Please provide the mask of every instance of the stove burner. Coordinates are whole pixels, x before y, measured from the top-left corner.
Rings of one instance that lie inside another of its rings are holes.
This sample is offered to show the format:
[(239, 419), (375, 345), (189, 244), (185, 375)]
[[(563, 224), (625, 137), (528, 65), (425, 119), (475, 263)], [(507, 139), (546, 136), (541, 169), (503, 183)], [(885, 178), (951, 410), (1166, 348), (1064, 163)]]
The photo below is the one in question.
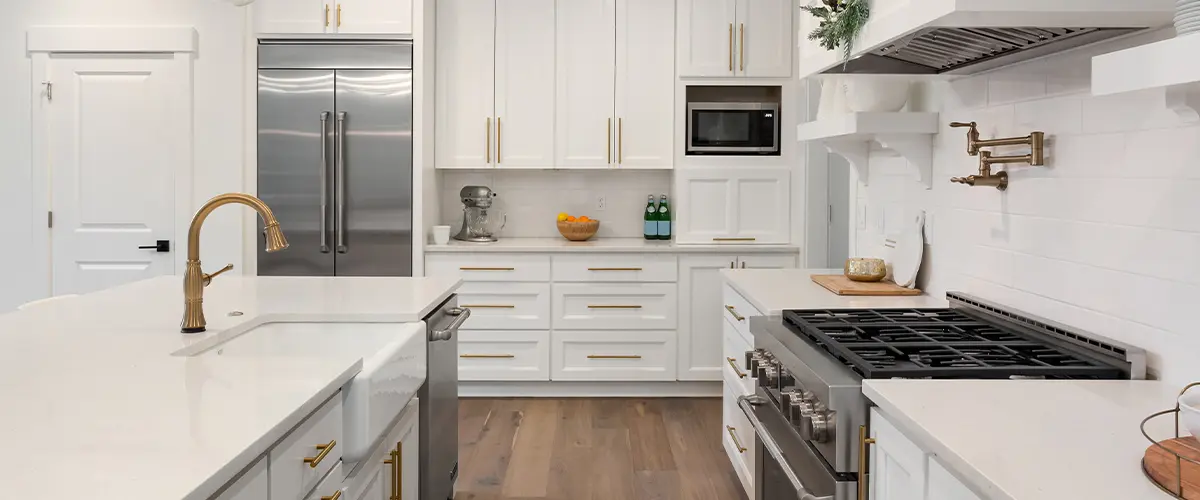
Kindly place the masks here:
[(1014, 376), (1089, 378), (1124, 378), (1123, 372), (1119, 369), (1052, 346), (1007, 328), (980, 320), (953, 309), (888, 309), (884, 310), (808, 310), (786, 311), (783, 316), (789, 328), (814, 342), (865, 378), (1008, 378)]

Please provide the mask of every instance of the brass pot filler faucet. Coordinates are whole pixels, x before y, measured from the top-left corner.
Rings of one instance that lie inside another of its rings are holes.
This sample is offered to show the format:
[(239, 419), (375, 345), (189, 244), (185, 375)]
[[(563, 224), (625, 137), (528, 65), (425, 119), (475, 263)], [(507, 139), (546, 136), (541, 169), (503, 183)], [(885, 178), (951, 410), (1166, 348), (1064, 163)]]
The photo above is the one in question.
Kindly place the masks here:
[[(953, 122), (949, 125), (954, 128), (969, 128), (967, 135), (967, 153), (972, 156), (980, 156), (979, 174), (966, 177), (953, 177), (951, 182), (966, 184), (970, 186), (993, 186), (1000, 190), (1005, 190), (1008, 185), (1008, 172), (1002, 171), (993, 174), (990, 167), (994, 164), (1027, 163), (1033, 166), (1044, 166), (1044, 132), (1036, 131), (1027, 136), (985, 140), (980, 140), (976, 122)], [(981, 151), (981, 148), (1004, 146), (1011, 145), (1028, 145), (1032, 148), (1029, 154), (1017, 156), (1003, 156), (993, 157), (990, 151)]]
[(206, 321), (203, 310), (203, 289), (217, 276), (233, 268), (232, 263), (212, 274), (203, 273), (199, 255), (200, 249), (199, 238), (202, 225), (210, 213), (220, 206), (231, 203), (246, 205), (256, 210), (265, 223), (266, 252), (274, 252), (287, 248), (289, 244), (281, 230), (278, 222), (269, 207), (259, 199), (251, 195), (240, 193), (228, 193), (214, 197), (203, 205), (195, 215), (190, 225), (188, 235), (186, 271), (184, 278), (185, 310), (181, 326), (181, 333), (198, 333), (206, 331)]

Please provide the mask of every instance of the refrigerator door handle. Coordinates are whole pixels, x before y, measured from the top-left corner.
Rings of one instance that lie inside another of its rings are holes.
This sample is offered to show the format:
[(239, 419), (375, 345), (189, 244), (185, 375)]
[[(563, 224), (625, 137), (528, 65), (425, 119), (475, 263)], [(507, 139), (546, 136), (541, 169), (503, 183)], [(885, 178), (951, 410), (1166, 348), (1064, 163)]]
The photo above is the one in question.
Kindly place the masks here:
[(319, 197), (320, 213), (318, 221), (319, 227), (319, 244), (321, 253), (330, 253), (328, 242), (328, 195), (329, 191), (328, 180), (329, 173), (328, 168), (328, 154), (327, 150), (328, 132), (327, 124), (331, 112), (325, 111), (320, 114), (320, 159), (319, 163), (320, 175), (320, 193)]
[(345, 240), (345, 230), (346, 220), (345, 213), (346, 193), (345, 170), (345, 121), (347, 116), (347, 112), (337, 112), (336, 146), (335, 181), (337, 191), (335, 220), (336, 226), (336, 249), (338, 253), (347, 253), (347, 246)]

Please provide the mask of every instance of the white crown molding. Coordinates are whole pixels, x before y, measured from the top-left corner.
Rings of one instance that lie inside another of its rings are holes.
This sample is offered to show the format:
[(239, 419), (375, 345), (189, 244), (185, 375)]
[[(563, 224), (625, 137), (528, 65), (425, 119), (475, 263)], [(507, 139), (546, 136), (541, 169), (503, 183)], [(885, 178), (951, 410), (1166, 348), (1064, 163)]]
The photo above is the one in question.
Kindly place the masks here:
[(187, 26), (33, 26), (27, 31), (27, 51), (32, 52), (76, 52), (93, 53), (97, 52), (138, 53), (190, 53), (198, 51), (198, 33), (193, 27)]

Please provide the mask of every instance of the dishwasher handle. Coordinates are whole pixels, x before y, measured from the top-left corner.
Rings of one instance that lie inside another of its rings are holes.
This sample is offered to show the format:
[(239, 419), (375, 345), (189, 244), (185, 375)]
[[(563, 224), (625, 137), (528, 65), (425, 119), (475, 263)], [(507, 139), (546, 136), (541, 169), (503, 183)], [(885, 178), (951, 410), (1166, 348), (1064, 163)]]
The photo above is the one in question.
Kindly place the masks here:
[(444, 341), (452, 339), (454, 334), (471, 315), (470, 309), (465, 308), (453, 307), (445, 310), (445, 314), (454, 318), (451, 322), (445, 329), (435, 330), (431, 331), (429, 341)]

